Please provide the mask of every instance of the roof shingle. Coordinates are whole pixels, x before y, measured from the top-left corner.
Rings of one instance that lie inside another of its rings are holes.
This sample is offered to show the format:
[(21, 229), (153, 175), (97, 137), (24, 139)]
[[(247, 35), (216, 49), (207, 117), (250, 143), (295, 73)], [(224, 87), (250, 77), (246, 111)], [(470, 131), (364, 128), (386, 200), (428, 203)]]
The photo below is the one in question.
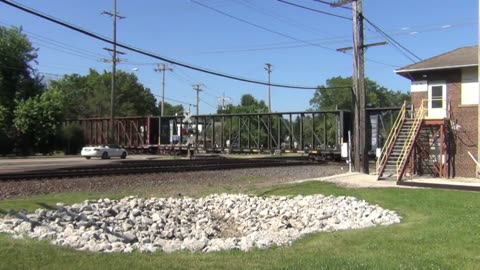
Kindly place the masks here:
[(467, 46), (436, 56), (430, 58), (395, 70), (395, 73), (402, 75), (402, 74), (407, 73), (420, 71), (435, 70), (448, 69), (464, 67), (473, 66), (478, 66), (478, 46)]

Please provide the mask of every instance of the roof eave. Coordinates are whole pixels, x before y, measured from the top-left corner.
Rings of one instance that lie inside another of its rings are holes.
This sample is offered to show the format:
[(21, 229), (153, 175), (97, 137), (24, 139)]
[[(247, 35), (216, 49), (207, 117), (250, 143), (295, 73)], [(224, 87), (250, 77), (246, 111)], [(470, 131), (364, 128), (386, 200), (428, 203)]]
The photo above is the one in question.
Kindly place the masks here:
[(403, 69), (395, 70), (394, 72), (400, 75), (407, 73), (417, 72), (428, 71), (442, 70), (453, 69), (469, 67), (475, 67), (479, 65), (476, 63), (474, 64), (459, 65), (451, 66), (447, 66), (437, 67), (427, 68), (409, 69)]

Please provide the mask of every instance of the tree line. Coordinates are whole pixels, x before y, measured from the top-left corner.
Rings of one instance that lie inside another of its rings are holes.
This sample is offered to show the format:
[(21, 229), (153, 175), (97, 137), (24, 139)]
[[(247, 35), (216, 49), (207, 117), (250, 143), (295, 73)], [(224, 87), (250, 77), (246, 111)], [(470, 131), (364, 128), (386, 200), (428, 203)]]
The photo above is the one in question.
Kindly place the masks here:
[[(46, 82), (34, 66), (37, 61), (38, 51), (19, 27), (8, 28), (0, 26), (0, 155), (28, 155), (36, 153), (49, 154), (59, 150), (68, 153), (77, 153), (83, 142), (81, 127), (75, 126), (63, 126), (64, 121), (92, 117), (108, 117), (110, 112), (111, 72), (90, 69), (86, 75), (72, 74), (66, 75), (59, 79)], [(135, 74), (119, 70), (116, 75), (115, 116), (139, 116), (160, 114), (159, 104), (151, 90), (142, 85)], [(310, 102), (311, 110), (344, 109), (349, 110), (351, 106), (351, 93), (350, 89), (327, 90), (332, 87), (352, 85), (351, 78), (334, 77), (330, 79), (316, 90)], [(379, 85), (373, 81), (367, 79), (368, 102), (372, 107), (400, 105), (409, 96), (399, 91), (393, 91)], [(238, 105), (230, 105), (218, 112), (226, 114), (267, 112), (267, 107), (264, 101), (255, 99), (251, 94), (243, 95)], [(164, 107), (165, 115), (181, 114), (184, 110), (183, 105), (174, 105), (167, 102)]]

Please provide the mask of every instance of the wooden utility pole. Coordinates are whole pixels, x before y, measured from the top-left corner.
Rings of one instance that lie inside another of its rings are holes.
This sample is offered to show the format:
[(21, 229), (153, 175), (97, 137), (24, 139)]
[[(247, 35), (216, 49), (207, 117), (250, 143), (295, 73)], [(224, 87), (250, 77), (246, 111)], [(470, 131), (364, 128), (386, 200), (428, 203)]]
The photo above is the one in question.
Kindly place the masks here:
[(268, 111), (270, 114), (271, 110), (271, 102), (270, 81), (270, 76), (272, 69), (271, 70), (272, 66), (270, 63), (266, 63), (265, 66), (265, 70), (267, 71), (268, 75)]
[(364, 60), (364, 52), (365, 48), (364, 43), (363, 10), (362, 0), (357, 0), (352, 3), (353, 7), (353, 14), (356, 19), (357, 29), (355, 32), (358, 37), (357, 49), (358, 51), (357, 58), (358, 56), (358, 83), (359, 105), (360, 131), (360, 150), (362, 153), (362, 161), (363, 173), (369, 174), (369, 162), (367, 144), (367, 128), (366, 121), (367, 123), (366, 106), (366, 88), (365, 83)]
[(201, 84), (196, 84), (194, 85), (193, 86), (193, 87), (196, 92), (196, 114), (198, 117), (199, 113), (199, 92), (201, 92), (202, 91), (200, 87), (203, 85)]
[[(353, 74), (352, 78), (353, 82), (353, 102), (354, 106), (353, 110), (354, 132), (354, 163), (356, 171), (368, 174), (369, 172), (369, 167), (366, 131), (366, 113), (365, 109), (366, 99), (366, 92), (364, 74), (364, 50), (367, 46), (364, 46), (363, 21), (363, 13), (362, 0), (341, 0), (335, 3), (332, 3), (332, 6), (340, 6), (351, 3), (352, 5), (353, 27)], [(343, 48), (338, 51), (344, 51), (350, 48)]]
[(125, 54), (117, 51), (116, 46), (116, 26), (117, 18), (124, 19), (122, 18), (126, 18), (117, 14), (117, 9), (116, 0), (113, 0), (113, 12), (109, 12), (105, 11), (101, 14), (107, 14), (113, 18), (113, 44), (112, 49), (105, 49), (111, 52), (112, 58), (111, 63), (112, 61), (112, 69), (111, 88), (110, 121), (109, 126), (110, 134), (110, 138), (109, 143), (115, 143), (115, 101), (116, 79), (116, 65), (119, 60), (116, 53)]
[(161, 106), (161, 110), (160, 115), (163, 116), (164, 116), (164, 109), (165, 91), (165, 72), (168, 71), (173, 71), (173, 69), (166, 64), (164, 62), (163, 64), (159, 64), (158, 63), (157, 68), (153, 69), (157, 72), (162, 72), (162, 95)]

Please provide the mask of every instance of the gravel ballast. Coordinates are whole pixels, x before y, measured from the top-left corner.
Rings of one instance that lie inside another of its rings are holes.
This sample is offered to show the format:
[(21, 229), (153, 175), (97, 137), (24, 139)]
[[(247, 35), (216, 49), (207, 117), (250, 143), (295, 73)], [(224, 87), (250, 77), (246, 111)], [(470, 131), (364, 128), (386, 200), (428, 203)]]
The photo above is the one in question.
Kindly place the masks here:
[(365, 228), (374, 226), (395, 224), (401, 222), (401, 217), (394, 212), (352, 197), (339, 197), (318, 195), (304, 196), (284, 196), (262, 197), (240, 194), (215, 194), (197, 199), (187, 197), (143, 199), (131, 196), (118, 200), (103, 199), (67, 206), (60, 204), (53, 210), (38, 209), (33, 213), (10, 213), (0, 220), (0, 233), (10, 233), (16, 238), (28, 237), (41, 240), (48, 239), (53, 244), (71, 247), (78, 250), (86, 250), (94, 252), (129, 252), (136, 250), (143, 252), (153, 252), (157, 251), (170, 252), (185, 250), (193, 252), (211, 252), (235, 249), (246, 251), (256, 248), (262, 249), (277, 245), (287, 245), (309, 233)]
[[(208, 187), (226, 187), (226, 190), (214, 191), (218, 193), (234, 190), (240, 193), (248, 193), (248, 187), (267, 187), (272, 185), (306, 179), (333, 175), (345, 172), (346, 164), (333, 163), (324, 165), (258, 168), (240, 169), (216, 171), (206, 171), (175, 173), (164, 173), (91, 177), (74, 178), (0, 182), (0, 200), (27, 196), (69, 192), (96, 192), (113, 194), (124, 193), (131, 195), (138, 195), (142, 197), (169, 197), (180, 194), (195, 197), (211, 193)], [(147, 190), (152, 192), (135, 192), (139, 189)]]

